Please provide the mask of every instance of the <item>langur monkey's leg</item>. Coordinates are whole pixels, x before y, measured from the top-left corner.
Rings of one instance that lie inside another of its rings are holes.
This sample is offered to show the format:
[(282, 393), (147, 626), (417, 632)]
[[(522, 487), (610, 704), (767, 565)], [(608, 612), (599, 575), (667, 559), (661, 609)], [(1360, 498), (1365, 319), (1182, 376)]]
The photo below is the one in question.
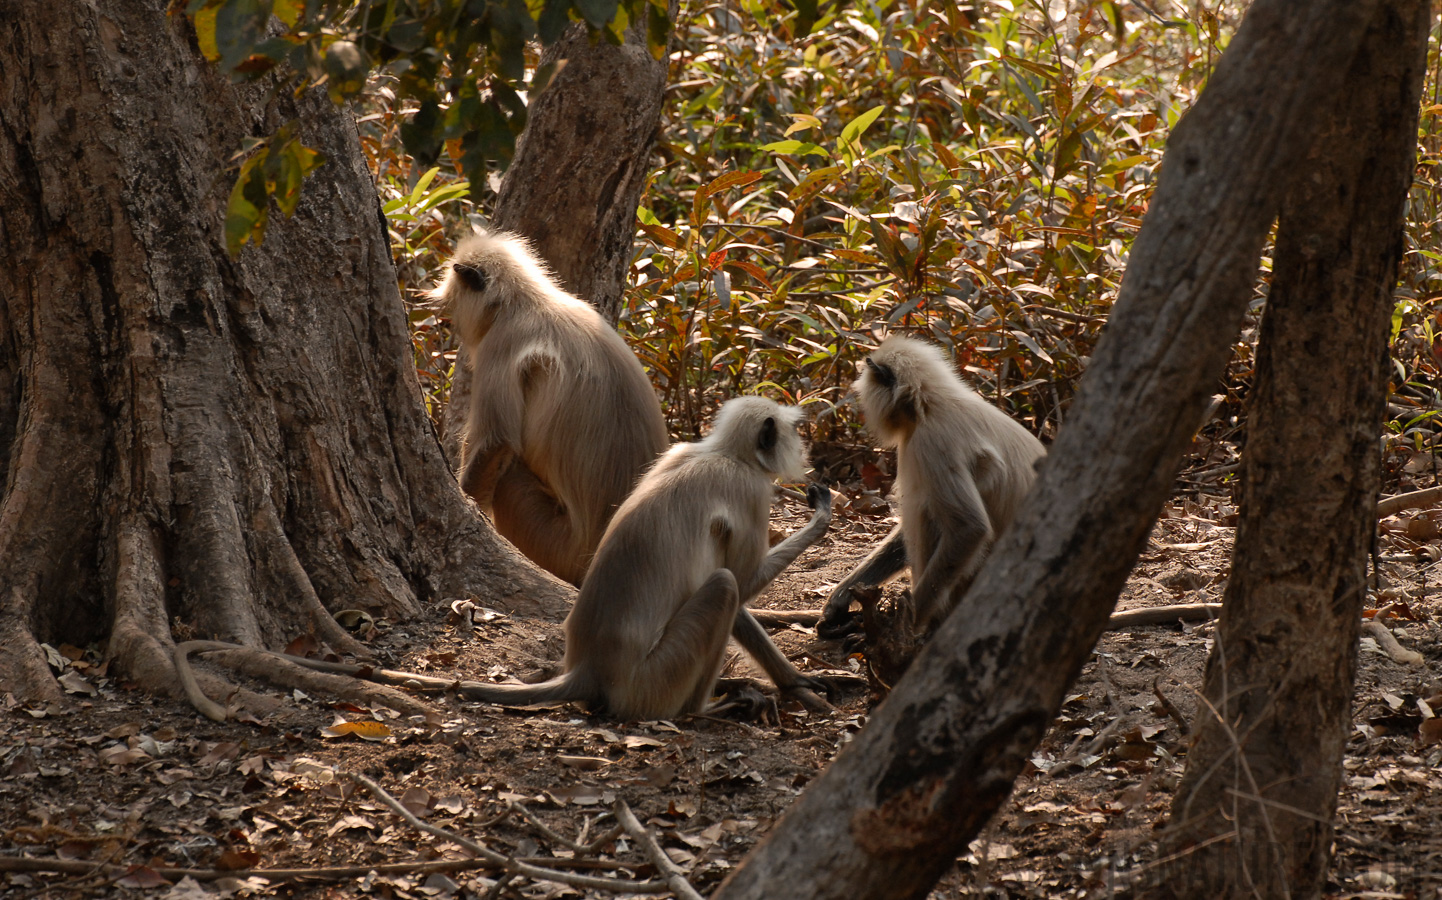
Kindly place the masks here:
[[(649, 711), (679, 706), (682, 712), (699, 712), (705, 708), (720, 669), (732, 623), (742, 609), (739, 590), (733, 572), (725, 568), (716, 570), (667, 622), (662, 634), (651, 651), (627, 672), (629, 683), (611, 692), (607, 711), (622, 718), (650, 715)], [(685, 697), (684, 706), (676, 701)]]
[(574, 526), (568, 511), (540, 479), (520, 459), (515, 459), (495, 486), (492, 504), (492, 518), (497, 529), (527, 557), (542, 567), (579, 587), (586, 571), (590, 556)]
[(460, 488), (485, 510), (489, 512), (494, 503), (494, 496), (499, 483), (506, 475), (517, 459), (513, 451), (503, 443), (486, 448), (466, 446), (462, 450), (463, 463), (459, 478)]
[(877, 547), (833, 589), (824, 608), (822, 618), (817, 625), (818, 636), (829, 639), (840, 638), (856, 629), (857, 621), (849, 612), (855, 589), (877, 587), (896, 577), (907, 565), (906, 547), (902, 530), (899, 524), (881, 544)]

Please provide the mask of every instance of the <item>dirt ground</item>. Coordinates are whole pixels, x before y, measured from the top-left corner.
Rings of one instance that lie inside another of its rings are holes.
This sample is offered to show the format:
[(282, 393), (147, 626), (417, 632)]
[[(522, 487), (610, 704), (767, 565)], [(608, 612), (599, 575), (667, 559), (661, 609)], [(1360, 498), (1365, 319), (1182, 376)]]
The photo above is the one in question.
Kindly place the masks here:
[[(62, 708), (32, 709), (0, 697), (0, 894), (8, 898), (125, 896), (430, 897), (602, 897), (616, 894), (523, 877), (501, 882), (498, 868), (461, 867), (470, 854), (450, 839), (418, 831), (341, 773), (367, 775), (425, 822), (536, 865), (596, 877), (642, 880), (659, 877), (638, 839), (614, 832), (613, 802), (624, 800), (703, 895), (710, 892), (864, 723), (874, 698), (862, 687), (846, 689), (826, 715), (783, 704), (776, 723), (717, 715), (658, 722), (617, 723), (568, 706), (525, 712), (431, 696), (435, 715), (409, 717), (298, 694), (262, 721), (215, 724), (183, 702), (148, 698), (107, 673), (95, 650), (61, 647), (52, 660), (75, 700)], [(1004, 810), (936, 888), (932, 897), (1104, 897), (1156, 854), (1154, 840), (1185, 762), (1186, 736), (1155, 691), (1189, 721), (1214, 627), (1205, 622), (1106, 635)], [(1329, 897), (1442, 898), (1442, 744), (1424, 745), (1418, 736), (1442, 666), (1440, 575), (1428, 561), (1438, 528), (1425, 518), (1387, 522), (1380, 576), (1383, 600), (1404, 600), (1414, 617), (1393, 629), (1404, 645), (1424, 654), (1424, 666), (1401, 666), (1364, 638)], [(425, 622), (381, 623), (371, 645), (390, 668), (478, 679), (532, 673), (561, 657), (560, 624), (481, 615), (468, 633), (444, 603)], [(1119, 609), (1222, 599), (1236, 513), (1225, 498), (1192, 493), (1173, 500), (1127, 585)], [(802, 556), (756, 606), (811, 609), (894, 521), (878, 492), (857, 491), (841, 505), (828, 538)], [(857, 671), (859, 661), (805, 627), (777, 631), (775, 640), (803, 670), (820, 674)], [(776, 526), (787, 533), (805, 522), (805, 506), (788, 500), (778, 505)], [(24, 871), (17, 857), (63, 861), (71, 872)], [(251, 875), (246, 869), (267, 870), (354, 866), (356, 871)], [(735, 658), (727, 675), (760, 675)], [(377, 723), (347, 734), (336, 722)]]

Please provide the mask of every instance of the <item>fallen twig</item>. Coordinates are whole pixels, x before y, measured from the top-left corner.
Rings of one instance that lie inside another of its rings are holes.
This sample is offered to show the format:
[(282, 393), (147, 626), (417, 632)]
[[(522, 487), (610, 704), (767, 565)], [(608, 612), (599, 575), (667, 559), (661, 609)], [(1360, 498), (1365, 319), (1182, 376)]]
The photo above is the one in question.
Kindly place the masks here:
[(531, 826), (547, 840), (561, 845), (577, 853), (586, 854), (594, 854), (622, 833), (622, 829), (619, 824), (589, 843), (582, 843), (568, 839), (548, 827), (527, 808), (517, 802), (510, 802), (509, 809), (523, 817)]
[[(1191, 604), (1180, 604), (1125, 611), (1113, 614), (1108, 621), (1107, 630), (1120, 630), (1149, 625), (1169, 624), (1178, 621), (1203, 621), (1215, 618), (1220, 614), (1222, 603), (1195, 603)], [(775, 627), (796, 624), (813, 627), (821, 616), (822, 610), (776, 610), (752, 609), (752, 614), (762, 625)]]
[(819, 621), (822, 611), (818, 609), (806, 610), (787, 610), (751, 609), (752, 616), (765, 627), (785, 627), (795, 623), (805, 627), (813, 627)]
[(1152, 625), (1172, 624), (1178, 621), (1205, 621), (1217, 618), (1220, 614), (1222, 607), (1221, 603), (1196, 603), (1192, 604), (1180, 604), (1131, 610), (1115, 613), (1108, 619), (1107, 630), (1116, 631), (1137, 627)]
[(588, 876), (539, 867), (497, 852), (445, 829), (423, 822), (375, 782), (365, 776), (351, 772), (343, 772), (344, 776), (366, 788), (374, 797), (414, 828), (455, 843), (483, 859), (493, 862), (507, 871), (534, 879), (564, 884), (575, 887), (622, 893), (661, 893), (671, 889), (667, 881), (651, 880), (640, 882), (629, 880)]
[(657, 869), (664, 877), (668, 886), (675, 895), (682, 900), (702, 900), (701, 895), (691, 886), (684, 873), (659, 845), (647, 829), (638, 821), (629, 807), (623, 800), (618, 799), (613, 806), (613, 812), (622, 828), (640, 844)]
[(1154, 693), (1167, 715), (1175, 721), (1180, 728), (1183, 737), (1190, 735), (1190, 724), (1180, 710), (1165, 694), (1160, 687), (1161, 675), (1153, 681), (1152, 688)]
[(1403, 511), (1431, 505), (1436, 501), (1442, 500), (1442, 485), (1426, 489), (1379, 499), (1376, 509), (1376, 518), (1381, 519)]
[(1401, 664), (1415, 666), (1420, 666), (1425, 663), (1425, 659), (1421, 653), (1404, 648), (1388, 628), (1375, 618), (1362, 622), (1362, 631), (1376, 640), (1378, 644), (1392, 660)]

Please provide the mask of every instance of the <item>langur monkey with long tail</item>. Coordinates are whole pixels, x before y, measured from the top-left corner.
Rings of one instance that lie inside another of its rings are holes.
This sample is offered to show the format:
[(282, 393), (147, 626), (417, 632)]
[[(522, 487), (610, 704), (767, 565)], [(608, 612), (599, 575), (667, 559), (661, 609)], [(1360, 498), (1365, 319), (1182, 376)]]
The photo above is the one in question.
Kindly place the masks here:
[(900, 500), (900, 526), (831, 592), (818, 630), (825, 636), (844, 634), (849, 624), (849, 607), (855, 587), (880, 585), (909, 564), (917, 627), (924, 633), (936, 627), (963, 597), (999, 534), (1009, 526), (1036, 476), (1036, 464), (1046, 454), (1043, 445), (1020, 424), (984, 400), (964, 381), (938, 347), (913, 338), (893, 334), (865, 360), (864, 369), (855, 386), (868, 428), (882, 444), (897, 449), (896, 489)]
[(470, 408), (462, 447), (461, 486), (492, 518), (497, 531), (540, 566), (578, 586), (610, 518), (645, 470), (667, 448), (668, 436), (659, 402), (640, 364), (617, 332), (590, 306), (560, 288), (523, 238), (499, 232), (478, 232), (459, 244), (443, 281), (430, 295), (447, 303), (473, 370)]
[(600, 543), (565, 626), (566, 644), (562, 676), (537, 685), (465, 685), (467, 698), (514, 705), (577, 701), (622, 719), (653, 719), (700, 711), (706, 706), (720, 671), (728, 637), (734, 637), (781, 689), (825, 689), (824, 683), (799, 673), (744, 606), (826, 530), (831, 516), (830, 492), (814, 484), (807, 490), (813, 516), (807, 525), (768, 551), (768, 523), (774, 480), (802, 480), (806, 454), (796, 427), (801, 413), (759, 397), (739, 397), (724, 403), (709, 434), (699, 442), (674, 445), (649, 471), (618, 510)]

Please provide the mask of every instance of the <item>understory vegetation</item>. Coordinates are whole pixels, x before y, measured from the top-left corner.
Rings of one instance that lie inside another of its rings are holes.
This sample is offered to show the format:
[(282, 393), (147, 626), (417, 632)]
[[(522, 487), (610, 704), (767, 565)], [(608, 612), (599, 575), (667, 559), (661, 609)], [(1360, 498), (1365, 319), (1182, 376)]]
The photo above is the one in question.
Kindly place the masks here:
[[(849, 4), (827, 11), (804, 38), (794, 35), (796, 13), (775, 0), (711, 3), (689, 0), (682, 5), (655, 168), (640, 210), (631, 289), (619, 325), (657, 385), (676, 437), (694, 437), (722, 398), (754, 389), (811, 408), (814, 439), (849, 442), (860, 418), (846, 396), (858, 362), (886, 329), (917, 333), (950, 347), (978, 389), (1047, 439), (1054, 434), (1115, 299), (1131, 243), (1146, 209), (1169, 130), (1200, 91), (1245, 10), (1245, 3), (1133, 3), (1006, 0), (935, 6), (920, 0)], [(457, 347), (442, 313), (419, 299), (469, 221), (483, 223), (500, 173), (473, 189), (455, 164), (424, 170), (411, 164), (400, 144), (404, 105), (379, 81), (361, 130), (385, 200), (401, 282), (411, 308), (417, 362), (433, 417), (444, 407)], [(1397, 489), (1430, 467), (1438, 400), (1441, 197), (1437, 188), (1439, 90), (1437, 34), (1434, 30), (1393, 329), (1387, 489)], [(1253, 309), (1188, 466), (1193, 472), (1223, 470), (1236, 463), (1269, 264), (1265, 257)]]

